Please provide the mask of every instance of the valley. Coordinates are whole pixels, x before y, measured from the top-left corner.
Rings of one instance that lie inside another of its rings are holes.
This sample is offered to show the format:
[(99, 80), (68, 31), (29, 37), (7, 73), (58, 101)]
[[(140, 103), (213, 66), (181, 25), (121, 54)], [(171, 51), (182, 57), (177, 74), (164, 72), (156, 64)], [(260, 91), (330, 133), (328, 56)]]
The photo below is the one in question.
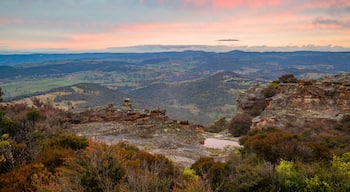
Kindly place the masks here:
[[(75, 97), (72, 107), (67, 95), (52, 99), (55, 104), (66, 108), (89, 107), (110, 104), (120, 104), (125, 96), (135, 101), (135, 106), (142, 108), (158, 107), (166, 110), (171, 118), (182, 120), (190, 120), (195, 123), (208, 125), (221, 118), (230, 118), (235, 111), (237, 94), (253, 85), (258, 83), (263, 85), (283, 74), (291, 73), (301, 78), (314, 79), (330, 74), (345, 72), (350, 70), (347, 62), (350, 58), (350, 52), (313, 52), (309, 51), (287, 52), (253, 52), (233, 51), (220, 53), (199, 51), (185, 51), (181, 52), (139, 53), (96, 53), (74, 54), (52, 54), (0, 55), (0, 83), (4, 93), (3, 97), (6, 101), (19, 100), (27, 97), (44, 95), (64, 87), (78, 87), (87, 83), (93, 87), (84, 86), (85, 94), (78, 99), (77, 93), (72, 93)], [(89, 91), (100, 85), (116, 92), (114, 93), (101, 87), (100, 95), (89, 95), (97, 99), (87, 99)]]

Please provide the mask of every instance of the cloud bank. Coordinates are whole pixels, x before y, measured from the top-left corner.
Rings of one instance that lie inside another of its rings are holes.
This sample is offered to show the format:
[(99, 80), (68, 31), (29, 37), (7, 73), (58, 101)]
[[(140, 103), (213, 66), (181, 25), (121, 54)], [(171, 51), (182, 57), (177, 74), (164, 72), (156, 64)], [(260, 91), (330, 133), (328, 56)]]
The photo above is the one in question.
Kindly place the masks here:
[(173, 45), (185, 44), (215, 46), (233, 42), (236, 46), (251, 47), (262, 45), (269, 47), (307, 47), (307, 45), (315, 45), (308, 48), (335, 46), (344, 47), (350, 47), (350, 1), (346, 0), (293, 0), (252, 0), (248, 1), (240, 0), (122, 0), (115, 1), (111, 0), (98, 1), (88, 0), (74, 0), (70, 1), (50, 0), (34, 0), (30, 1), (16, 0), (0, 1), (0, 43), (12, 50), (59, 49), (66, 49), (76, 51), (105, 50), (109, 47), (125, 47), (154, 44)]

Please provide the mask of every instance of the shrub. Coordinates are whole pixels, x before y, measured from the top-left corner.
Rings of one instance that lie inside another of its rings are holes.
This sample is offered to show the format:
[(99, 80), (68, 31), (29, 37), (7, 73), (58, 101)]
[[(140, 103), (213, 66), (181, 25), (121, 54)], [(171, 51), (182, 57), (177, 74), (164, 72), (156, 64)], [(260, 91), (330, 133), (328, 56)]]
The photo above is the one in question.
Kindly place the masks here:
[(33, 108), (29, 110), (26, 114), (26, 118), (30, 121), (31, 121), (33, 125), (39, 120), (40, 116), (40, 111), (36, 110), (38, 109)]
[(0, 135), (4, 134), (8, 134), (12, 137), (14, 137), (20, 133), (21, 129), (20, 123), (17, 121), (4, 117), (2, 118), (0, 118)]
[(9, 171), (12, 167), (14, 163), (14, 158), (13, 158), (11, 141), (8, 134), (2, 134), (0, 138), (0, 173)]
[(55, 172), (56, 168), (61, 167), (65, 161), (65, 159), (71, 156), (73, 152), (71, 149), (62, 148), (52, 147), (48, 147), (41, 152), (39, 158), (39, 162), (40, 162), (45, 165), (46, 168), (51, 172)]
[(204, 174), (208, 173), (210, 168), (212, 167), (215, 162), (216, 161), (212, 158), (208, 157), (201, 157), (201, 158), (197, 160), (193, 165), (192, 163), (191, 169), (195, 170), (196, 174), (203, 176)]
[(288, 161), (282, 160), (276, 167), (277, 180), (279, 184), (281, 187), (282, 191), (298, 191), (304, 188), (304, 183), (300, 174), (295, 168), (294, 163), (290, 161)]
[(331, 162), (331, 167), (334, 174), (333, 175), (333, 181), (335, 181), (336, 182), (332, 185), (336, 185), (339, 191), (349, 191), (350, 189), (350, 152), (347, 152), (340, 156), (333, 156), (333, 158)]
[(252, 123), (252, 118), (249, 114), (245, 113), (238, 113), (240, 114), (236, 114), (231, 120), (229, 126), (229, 131), (232, 135), (236, 137), (244, 135), (250, 130), (250, 127)]
[(247, 191), (258, 191), (258, 189), (262, 189), (264, 187), (269, 185), (269, 183), (266, 183), (264, 179), (265, 175), (262, 174), (260, 170), (260, 166), (255, 165), (248, 163), (244, 163), (236, 165), (235, 165), (234, 169), (229, 171), (232, 173), (228, 175), (226, 180), (224, 184), (223, 185), (223, 190), (221, 191), (230, 191), (234, 192)]
[(194, 163), (191, 167), (191, 169), (195, 170), (197, 174), (208, 180), (211, 185), (212, 189), (215, 191), (221, 191), (226, 178), (226, 167), (225, 163), (220, 162), (216, 162), (213, 158), (203, 157), (202, 157)]
[(183, 178), (184, 176), (185, 180), (190, 181), (198, 179), (198, 174), (197, 176), (195, 170), (192, 169), (187, 167), (188, 168), (185, 168), (183, 172)]
[(68, 177), (66, 185), (71, 186), (75, 186), (71, 188), (83, 188), (83, 191), (112, 191), (117, 189), (118, 185), (123, 179), (125, 175), (125, 170), (115, 152), (113, 147), (98, 143), (91, 143), (87, 149), (83, 151), (73, 158), (68, 158), (65, 163), (66, 167), (63, 171), (65, 176)]
[(306, 162), (318, 161), (322, 160), (326, 160), (330, 159), (330, 153), (328, 149), (324, 146), (319, 143), (315, 142), (310, 142), (304, 141), (297, 135), (283, 132), (278, 130), (268, 129), (269, 130), (255, 131), (249, 134), (240, 141), (244, 146), (243, 152), (250, 153), (255, 153), (259, 159), (265, 160), (273, 163), (277, 163), (280, 159), (291, 160), (295, 160), (297, 159)]
[(306, 187), (305, 186), (306, 191), (315, 192), (321, 192), (319, 191), (325, 192), (329, 192), (333, 191), (332, 187), (325, 181), (321, 181), (317, 175), (316, 176), (308, 178), (305, 179)]
[(27, 191), (61, 191), (59, 185), (57, 185), (56, 177), (46, 170), (42, 164), (38, 163), (32, 163), (30, 164), (21, 166), (21, 167), (10, 172), (0, 175), (0, 190), (8, 192)]
[(214, 133), (218, 133), (228, 128), (228, 120), (227, 122), (226, 118), (220, 118), (220, 119), (214, 122), (215, 123), (209, 126), (209, 127), (205, 129), (206, 131)]
[(280, 83), (297, 83), (298, 81), (299, 80), (295, 78), (293, 74), (286, 74), (284, 75), (283, 75), (278, 78)]
[(269, 98), (274, 96), (276, 94), (279, 83), (278, 81), (274, 81), (270, 83), (268, 87), (264, 88), (263, 93), (265, 98)]
[(85, 149), (88, 145), (88, 140), (85, 138), (74, 135), (61, 135), (56, 138), (50, 140), (49, 142), (49, 146), (55, 147), (53, 146), (64, 148), (70, 148), (74, 150), (83, 149)]

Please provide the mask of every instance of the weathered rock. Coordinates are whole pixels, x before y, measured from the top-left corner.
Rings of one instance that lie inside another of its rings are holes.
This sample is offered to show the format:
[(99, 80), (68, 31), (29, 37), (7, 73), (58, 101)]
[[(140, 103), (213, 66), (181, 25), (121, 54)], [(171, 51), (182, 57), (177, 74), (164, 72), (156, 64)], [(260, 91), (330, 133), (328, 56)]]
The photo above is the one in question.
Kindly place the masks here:
[[(326, 77), (318, 81), (306, 81), (300, 81), (297, 83), (280, 83), (274, 96), (270, 98), (266, 99), (266, 106), (259, 116), (256, 116), (252, 121), (251, 129), (259, 129), (268, 127), (272, 127), (291, 132), (298, 132), (306, 129), (319, 130), (325, 130), (334, 129), (335, 125), (342, 120), (344, 116), (350, 113), (350, 73)], [(256, 98), (260, 98), (261, 91), (257, 88), (248, 90), (248, 92), (240, 95), (244, 99), (238, 99), (238, 110), (246, 111), (251, 109), (257, 99), (250, 99), (252, 94), (252, 90), (255, 91)]]
[(160, 153), (165, 155), (169, 158), (176, 161), (182, 165), (187, 166), (191, 165), (197, 159), (202, 156), (206, 156), (207, 153), (199, 143), (205, 139), (202, 134), (204, 127), (199, 125), (193, 125), (186, 121), (181, 122), (174, 120), (169, 120), (164, 109), (147, 110), (127, 109), (122, 106), (109, 106), (106, 108), (94, 108), (86, 111), (78, 112), (69, 116), (69, 119), (72, 124), (70, 131), (75, 134), (99, 141), (111, 144), (122, 142), (128, 142), (137, 146), (142, 149), (147, 149), (153, 153)]

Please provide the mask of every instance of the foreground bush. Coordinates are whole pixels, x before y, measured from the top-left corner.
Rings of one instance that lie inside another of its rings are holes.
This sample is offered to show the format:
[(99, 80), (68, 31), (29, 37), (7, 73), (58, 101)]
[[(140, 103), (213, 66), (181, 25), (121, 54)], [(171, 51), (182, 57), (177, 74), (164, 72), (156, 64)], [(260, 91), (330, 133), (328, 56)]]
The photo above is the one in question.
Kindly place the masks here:
[(240, 114), (236, 114), (231, 120), (229, 124), (229, 132), (235, 137), (241, 136), (246, 134), (250, 129), (252, 122), (253, 117), (246, 113), (238, 113)]

